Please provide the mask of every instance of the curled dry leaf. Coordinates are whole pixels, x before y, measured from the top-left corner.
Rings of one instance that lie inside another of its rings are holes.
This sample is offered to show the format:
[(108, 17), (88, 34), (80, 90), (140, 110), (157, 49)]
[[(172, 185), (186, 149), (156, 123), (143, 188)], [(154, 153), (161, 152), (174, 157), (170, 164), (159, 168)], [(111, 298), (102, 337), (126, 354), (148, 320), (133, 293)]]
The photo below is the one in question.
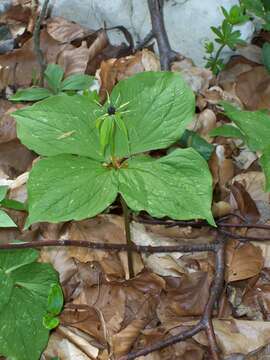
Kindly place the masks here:
[(257, 207), (255, 202), (250, 195), (243, 185), (240, 182), (234, 181), (230, 188), (231, 188), (232, 194), (233, 195), (236, 202), (241, 215), (249, 222), (254, 223), (258, 222), (260, 218), (260, 214)]
[(186, 81), (190, 86), (194, 92), (199, 93), (203, 92), (209, 88), (209, 83), (210, 85), (211, 80), (213, 80), (213, 74), (210, 70), (203, 68), (195, 67), (191, 59), (189, 59), (185, 58), (184, 60), (176, 62), (173, 63), (171, 69), (172, 71), (181, 72), (181, 73)]
[(76, 23), (67, 20), (61, 17), (52, 17), (54, 18), (49, 18), (46, 23), (47, 25), (47, 31), (50, 36), (55, 40), (64, 43), (69, 43), (76, 39), (84, 37), (89, 31), (84, 28), (80, 25)]
[(261, 271), (264, 265), (264, 259), (260, 248), (250, 243), (241, 244), (235, 241), (230, 241), (226, 249), (226, 278), (227, 282), (231, 282), (236, 281), (247, 279), (258, 275)]
[(228, 193), (228, 186), (230, 182), (234, 176), (234, 166), (232, 158), (226, 158), (226, 148), (222, 145), (217, 145), (210, 159), (209, 164), (210, 169), (213, 176), (213, 182), (214, 186), (218, 186), (221, 193), (220, 200), (224, 200)]
[(206, 102), (211, 105), (217, 105), (222, 101), (226, 101), (231, 103), (235, 106), (242, 109), (244, 107), (240, 99), (233, 92), (231, 93), (222, 89), (222, 88), (218, 86), (214, 86), (207, 89), (209, 90), (204, 91), (203, 96)]
[(107, 92), (110, 93), (115, 84), (119, 81), (140, 72), (147, 71), (157, 71), (161, 68), (157, 57), (153, 53), (145, 49), (138, 52), (134, 55), (121, 58), (117, 59), (110, 59), (101, 63), (100, 71), (98, 72), (97, 76), (99, 79), (101, 87), (100, 90), (100, 96), (103, 101), (106, 98)]
[(215, 128), (216, 126), (216, 116), (214, 112), (210, 109), (206, 109), (196, 116), (196, 118), (186, 127), (190, 130), (195, 131), (203, 138), (208, 142), (211, 143), (214, 141), (214, 138), (209, 136), (209, 132)]
[(54, 357), (58, 357), (65, 360), (75, 360), (73, 359), (87, 360), (98, 359), (99, 349), (96, 345), (91, 345), (91, 339), (84, 334), (76, 333), (74, 329), (62, 326), (59, 326), (57, 329), (50, 337), (48, 345), (43, 355), (46, 360), (50, 360)]

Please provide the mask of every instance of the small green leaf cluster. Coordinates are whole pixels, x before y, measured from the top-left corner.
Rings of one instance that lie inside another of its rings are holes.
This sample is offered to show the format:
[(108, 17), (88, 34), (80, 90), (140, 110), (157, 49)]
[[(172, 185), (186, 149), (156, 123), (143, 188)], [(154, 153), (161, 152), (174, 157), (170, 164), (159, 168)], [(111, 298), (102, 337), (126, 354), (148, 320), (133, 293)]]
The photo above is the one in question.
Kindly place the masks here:
[[(58, 275), (50, 264), (42, 263), (38, 263), (39, 252), (32, 249), (25, 249), (23, 250), (2, 250), (0, 253), (0, 295), (1, 299), (0, 308), (0, 354), (8, 359), (25, 360), (38, 360), (47, 344), (49, 336), (49, 328), (44, 326), (44, 317), (47, 313), (49, 301), (51, 297), (55, 298), (51, 291), (56, 287), (61, 288), (58, 284)], [(61, 301), (57, 301), (58, 306), (49, 308), (60, 309)]]
[(64, 71), (59, 65), (55, 64), (49, 64), (46, 69), (44, 74), (48, 87), (49, 88), (37, 87), (33, 87), (26, 89), (20, 90), (10, 97), (9, 100), (14, 101), (38, 101), (49, 97), (54, 95), (61, 94), (68, 92), (72, 92), (76, 91), (89, 89), (93, 81), (93, 77), (83, 74), (75, 74), (70, 76), (63, 80), (64, 76)]
[[(240, 0), (240, 1), (242, 8), (244, 8), (246, 12), (259, 18), (262, 20), (262, 26), (264, 30), (269, 31), (270, 31), (270, 0)], [(266, 42), (263, 46), (262, 51), (262, 55), (263, 63), (265, 66), (268, 72), (270, 73), (270, 43)]]
[(59, 325), (60, 321), (57, 315), (59, 315), (63, 307), (64, 299), (62, 290), (59, 284), (55, 283), (57, 284), (52, 284), (50, 290), (48, 298), (47, 307), (47, 312), (45, 316), (43, 318), (43, 324), (47, 329), (51, 330), (55, 328)]
[(235, 5), (228, 11), (223, 7), (221, 7), (224, 17), (222, 24), (218, 27), (211, 27), (212, 32), (216, 35), (215, 41), (218, 45), (218, 48), (216, 49), (214, 42), (205, 42), (205, 50), (207, 54), (205, 58), (207, 61), (206, 67), (211, 69), (216, 76), (224, 67), (224, 62), (221, 56), (222, 51), (225, 47), (229, 47), (229, 48), (234, 51), (237, 45), (244, 45), (245, 43), (241, 38), (241, 33), (239, 30), (235, 30), (235, 25), (240, 25), (244, 23), (249, 20), (249, 16), (244, 14), (242, 7)]
[(194, 94), (179, 74), (170, 72), (144, 72), (119, 82), (114, 88), (107, 102), (103, 106), (88, 96), (53, 96), (29, 107), (18, 110), (14, 113), (17, 124), (17, 133), (22, 143), (43, 157), (32, 168), (27, 185), (29, 216), (27, 225), (41, 221), (56, 222), (73, 220), (80, 220), (97, 215), (110, 206), (120, 194), (131, 210), (138, 212), (145, 211), (154, 217), (161, 218), (167, 216), (174, 219), (185, 220), (197, 218), (206, 219), (210, 224), (215, 225), (211, 210), (212, 192), (212, 178), (207, 163), (201, 155), (192, 148), (174, 150), (164, 157), (153, 158), (148, 154), (150, 150), (166, 149), (179, 141), (188, 123), (192, 121), (195, 109)]
[(262, 110), (258, 111), (243, 111), (236, 108), (230, 104), (223, 102), (220, 104), (223, 106), (225, 114), (231, 119), (236, 126), (225, 125), (214, 130), (209, 134), (212, 136), (219, 136), (239, 138), (246, 142), (249, 148), (253, 151), (257, 151), (263, 155), (260, 158), (260, 164), (266, 177), (266, 191), (270, 191), (270, 146), (269, 142), (270, 136), (270, 116), (267, 111)]
[(264, 30), (269, 31), (270, 31), (270, 1), (268, 0), (240, 0), (240, 4), (242, 8), (246, 12), (259, 18), (263, 20), (263, 24), (262, 25)]

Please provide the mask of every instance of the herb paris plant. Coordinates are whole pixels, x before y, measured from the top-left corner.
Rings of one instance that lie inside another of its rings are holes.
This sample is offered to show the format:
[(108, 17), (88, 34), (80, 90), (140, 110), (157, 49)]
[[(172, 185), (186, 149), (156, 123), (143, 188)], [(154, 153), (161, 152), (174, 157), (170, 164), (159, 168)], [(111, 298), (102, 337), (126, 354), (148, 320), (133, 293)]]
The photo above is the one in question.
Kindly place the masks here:
[[(178, 149), (163, 157), (155, 159), (144, 153), (153, 150), (166, 148), (179, 140), (187, 124), (192, 120), (194, 113), (194, 95), (179, 74), (167, 72), (145, 72), (119, 82), (114, 88), (110, 97), (110, 102), (101, 107), (89, 98), (76, 95), (71, 97), (61, 96), (52, 97), (26, 108), (16, 111), (14, 115), (17, 121), (17, 130), (20, 140), (28, 147), (44, 157), (33, 167), (28, 181), (29, 211), (28, 225), (38, 221), (60, 222), (72, 219), (79, 220), (94, 216), (107, 208), (116, 198), (119, 193), (134, 212), (144, 210), (154, 217), (170, 217), (174, 219), (188, 219), (199, 218), (206, 219), (210, 224), (215, 225), (211, 210), (212, 188), (212, 178), (205, 160), (193, 149)], [(107, 112), (109, 116), (103, 117), (103, 122), (112, 121), (113, 113), (108, 109), (113, 104), (126, 105), (121, 115), (128, 137), (119, 126), (114, 126), (113, 147), (105, 145), (105, 152), (101, 146), (97, 119)]]

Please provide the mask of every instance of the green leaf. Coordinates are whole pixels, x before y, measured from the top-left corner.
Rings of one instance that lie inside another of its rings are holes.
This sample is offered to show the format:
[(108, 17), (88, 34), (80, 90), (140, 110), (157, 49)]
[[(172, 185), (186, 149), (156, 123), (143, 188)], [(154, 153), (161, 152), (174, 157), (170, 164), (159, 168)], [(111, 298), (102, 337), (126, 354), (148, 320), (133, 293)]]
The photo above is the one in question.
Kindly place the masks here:
[(75, 74), (68, 77), (63, 81), (61, 85), (61, 89), (62, 91), (71, 90), (83, 90), (87, 89), (92, 85), (93, 81), (94, 78), (92, 76), (81, 74)]
[(244, 141), (245, 141), (245, 137), (243, 133), (240, 130), (240, 129), (234, 126), (230, 125), (223, 125), (214, 129), (209, 132), (209, 135), (213, 137), (220, 136), (228, 138), (238, 138), (243, 140)]
[(55, 94), (56, 94), (60, 91), (61, 85), (62, 80), (64, 75), (64, 71), (59, 65), (55, 64), (48, 64), (48, 65), (44, 73), (44, 76), (50, 88), (53, 92)]
[(173, 219), (184, 220), (198, 218), (207, 220), (211, 225), (216, 226), (211, 212), (212, 190), (212, 178), (206, 162), (194, 149), (188, 149), (179, 149), (174, 151), (167, 156), (156, 160), (149, 157), (136, 157), (127, 161), (126, 166), (123, 165), (119, 172), (119, 191), (130, 208), (135, 211), (140, 211), (144, 210), (154, 217), (161, 218), (167, 216)]
[(263, 4), (261, 0), (241, 0), (241, 2), (248, 11), (259, 17), (263, 17), (265, 13), (265, 10)]
[(51, 287), (48, 298), (47, 308), (47, 312), (48, 312), (53, 315), (57, 315), (61, 312), (63, 305), (64, 301), (63, 294), (61, 287), (60, 288), (59, 284), (52, 284)]
[(2, 201), (5, 197), (7, 193), (8, 189), (8, 186), (0, 186), (0, 201)]
[(115, 199), (117, 195), (117, 186), (115, 170), (112, 168), (103, 166), (102, 163), (83, 157), (78, 157), (70, 155), (61, 155), (40, 160), (33, 168), (28, 181), (29, 211), (28, 225), (40, 221), (56, 222), (73, 220), (80, 220), (97, 215), (107, 208)]
[(214, 145), (210, 144), (196, 133), (196, 132), (188, 130), (185, 130), (185, 131), (180, 141), (180, 144), (185, 147), (191, 147), (197, 151), (205, 160), (209, 160), (211, 156), (214, 149)]
[(54, 96), (31, 106), (14, 112), (13, 115), (16, 119), (18, 136), (24, 145), (41, 155), (50, 156), (66, 153), (80, 155), (103, 161), (104, 157), (101, 152), (98, 131), (95, 124), (96, 116), (96, 112), (101, 109), (98, 105), (86, 97), (75, 95), (71, 97), (58, 95), (60, 96)]
[(187, 125), (192, 119), (194, 115), (195, 104), (194, 95), (192, 91), (182, 78), (179, 73), (165, 72), (143, 72), (119, 82), (114, 88), (111, 95), (111, 103), (117, 108), (123, 104), (127, 104), (124, 109), (121, 115), (127, 130), (129, 139), (129, 147), (123, 133), (116, 127), (116, 156), (125, 157), (130, 154), (135, 154), (151, 150), (165, 148), (179, 140)]
[(49, 314), (46, 314), (43, 318), (43, 325), (46, 329), (51, 330), (57, 327), (60, 323), (60, 322), (59, 318), (56, 317)]
[(112, 137), (111, 136), (111, 135), (114, 130), (114, 124), (113, 119), (110, 118), (112, 117), (108, 117), (104, 120), (103, 120), (99, 127), (100, 131), (100, 141), (102, 153), (104, 150), (110, 142)]
[[(51, 265), (47, 264), (34, 262), (38, 256), (37, 250), (28, 249), (26, 250), (1, 250), (0, 255), (0, 265), (1, 273), (0, 278), (1, 282), (0, 293), (1, 300), (0, 319), (0, 354), (10, 359), (23, 360), (38, 360), (48, 341), (49, 332), (43, 325), (43, 317), (46, 312), (46, 306), (51, 283), (57, 283), (58, 279), (57, 274)], [(4, 307), (2, 302), (4, 298)]]
[(5, 199), (1, 201), (1, 205), (6, 208), (22, 211), (26, 211), (27, 210), (27, 206), (26, 204), (15, 200), (9, 199)]
[(222, 103), (226, 115), (237, 125), (244, 136), (250, 149), (254, 151), (260, 150), (262, 151), (269, 146), (270, 130), (270, 116), (266, 112), (262, 111), (256, 111), (252, 112), (239, 110), (229, 104)]
[(36, 101), (44, 99), (53, 95), (50, 90), (49, 90), (45, 88), (32, 87), (27, 89), (17, 91), (16, 94), (15, 94), (10, 97), (9, 96), (9, 100), (14, 101)]
[(4, 211), (0, 210), (0, 228), (3, 227), (17, 227), (17, 226), (13, 221)]
[(266, 11), (270, 11), (270, 0), (262, 0), (263, 5)]
[(264, 172), (266, 180), (265, 188), (268, 193), (270, 190), (270, 150), (268, 146), (268, 150), (264, 152), (260, 159), (260, 164)]
[(263, 46), (262, 51), (262, 55), (263, 63), (265, 66), (268, 72), (270, 73), (270, 43), (265, 43)]

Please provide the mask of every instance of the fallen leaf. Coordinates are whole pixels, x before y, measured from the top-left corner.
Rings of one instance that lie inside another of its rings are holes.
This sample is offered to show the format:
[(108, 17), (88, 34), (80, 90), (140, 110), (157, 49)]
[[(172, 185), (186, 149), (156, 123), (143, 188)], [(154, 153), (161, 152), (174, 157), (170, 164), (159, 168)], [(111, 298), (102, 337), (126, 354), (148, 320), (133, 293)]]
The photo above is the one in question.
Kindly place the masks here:
[(230, 188), (231, 188), (232, 193), (237, 203), (240, 213), (248, 222), (252, 223), (256, 223), (260, 218), (260, 214), (258, 210), (255, 202), (251, 197), (244, 187), (240, 182), (234, 181)]
[(250, 243), (241, 244), (235, 241), (230, 241), (226, 248), (226, 278), (227, 282), (237, 281), (250, 278), (259, 274), (264, 266), (264, 260), (261, 249), (257, 247)]

